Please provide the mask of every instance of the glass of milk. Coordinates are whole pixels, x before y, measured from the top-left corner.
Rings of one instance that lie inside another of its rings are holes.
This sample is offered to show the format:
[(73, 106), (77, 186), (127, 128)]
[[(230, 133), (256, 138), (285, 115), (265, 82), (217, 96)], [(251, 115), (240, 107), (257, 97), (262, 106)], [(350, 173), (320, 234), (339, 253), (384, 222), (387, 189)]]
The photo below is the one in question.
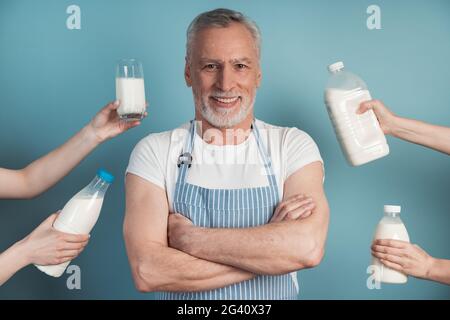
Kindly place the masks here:
[(143, 118), (146, 109), (144, 81), (143, 67), (141, 62), (135, 59), (122, 59), (118, 61), (116, 71), (116, 99), (120, 101), (120, 105), (117, 111), (120, 118), (128, 121), (139, 120)]
[[(400, 217), (401, 206), (391, 205), (384, 205), (384, 215), (378, 224), (374, 235), (374, 239), (389, 239), (400, 240), (410, 242), (409, 235), (405, 226)], [(372, 265), (376, 266), (377, 270), (375, 274), (375, 280), (379, 282), (390, 283), (407, 283), (407, 276), (400, 272), (387, 267), (380, 262), (378, 258), (372, 257)]]

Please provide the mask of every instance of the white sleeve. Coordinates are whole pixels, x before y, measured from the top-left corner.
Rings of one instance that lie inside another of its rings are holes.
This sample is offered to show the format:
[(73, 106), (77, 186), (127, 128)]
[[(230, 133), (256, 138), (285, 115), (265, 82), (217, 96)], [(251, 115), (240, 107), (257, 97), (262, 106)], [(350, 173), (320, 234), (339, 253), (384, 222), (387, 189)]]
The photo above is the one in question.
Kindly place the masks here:
[(150, 135), (143, 139), (136, 145), (131, 154), (128, 166), (125, 173), (132, 173), (155, 184), (165, 190), (165, 179), (163, 167), (161, 161), (164, 157), (160, 153), (158, 146), (158, 142), (155, 136)]
[(294, 127), (289, 129), (285, 137), (283, 150), (285, 151), (286, 161), (285, 180), (292, 174), (301, 168), (313, 162), (320, 161), (323, 166), (323, 161), (320, 154), (319, 150), (316, 144), (312, 138), (305, 132)]

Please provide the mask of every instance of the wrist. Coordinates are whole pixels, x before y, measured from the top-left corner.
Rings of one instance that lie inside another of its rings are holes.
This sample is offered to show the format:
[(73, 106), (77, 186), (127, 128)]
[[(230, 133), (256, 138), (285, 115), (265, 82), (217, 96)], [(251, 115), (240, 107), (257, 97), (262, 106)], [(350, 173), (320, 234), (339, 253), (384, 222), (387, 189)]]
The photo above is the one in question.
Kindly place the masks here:
[(82, 130), (83, 139), (86, 143), (95, 148), (97, 146), (105, 141), (106, 139), (98, 135), (98, 134), (92, 123), (93, 122), (89, 122)]
[(189, 254), (195, 256), (199, 253), (197, 244), (198, 242), (197, 240), (202, 238), (201, 233), (203, 229), (203, 228), (192, 225), (189, 228), (185, 234), (186, 234), (185, 241), (183, 241), (183, 251), (184, 251)]
[(394, 115), (391, 120), (390, 122), (389, 129), (390, 127), (390, 132), (389, 134), (397, 138), (402, 138), (403, 135), (408, 131), (407, 124), (407, 119)]
[(20, 268), (24, 267), (32, 263), (32, 259), (30, 253), (28, 249), (28, 243), (27, 238), (25, 238), (15, 243), (11, 248), (12, 252), (10, 253), (14, 256), (14, 260), (18, 265)]
[(423, 278), (428, 279), (433, 279), (437, 264), (439, 259), (437, 259), (433, 257), (430, 256), (428, 260), (427, 268), (425, 277)]
[(385, 128), (386, 126), (386, 134), (396, 137), (397, 137), (398, 133), (399, 125), (400, 127), (401, 118), (397, 116), (392, 114), (387, 120), (386, 123)]

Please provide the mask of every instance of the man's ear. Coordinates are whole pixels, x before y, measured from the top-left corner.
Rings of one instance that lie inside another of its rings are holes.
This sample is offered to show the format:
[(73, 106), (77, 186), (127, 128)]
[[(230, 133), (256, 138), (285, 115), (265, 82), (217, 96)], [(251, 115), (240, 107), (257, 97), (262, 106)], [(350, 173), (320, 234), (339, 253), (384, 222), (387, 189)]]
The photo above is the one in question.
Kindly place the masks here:
[(187, 56), (186, 58), (185, 56), (185, 69), (184, 73), (186, 84), (189, 88), (190, 87), (192, 86), (191, 71), (190, 67), (190, 63)]
[(259, 67), (259, 72), (258, 70), (257, 76), (256, 87), (259, 88), (262, 80), (262, 72), (260, 68)]

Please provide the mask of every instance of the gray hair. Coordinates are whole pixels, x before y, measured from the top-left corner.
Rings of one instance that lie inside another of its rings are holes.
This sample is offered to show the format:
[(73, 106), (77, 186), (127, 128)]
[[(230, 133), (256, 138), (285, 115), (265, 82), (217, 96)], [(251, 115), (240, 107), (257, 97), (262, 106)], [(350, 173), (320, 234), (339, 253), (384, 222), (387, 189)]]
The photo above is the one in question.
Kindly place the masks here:
[(258, 57), (260, 56), (261, 44), (261, 37), (259, 28), (255, 22), (248, 17), (237, 11), (221, 8), (199, 14), (190, 24), (187, 30), (186, 57), (189, 59), (191, 51), (192, 42), (195, 36), (200, 30), (212, 27), (216, 27), (223, 28), (227, 27), (234, 22), (243, 24), (250, 32), (254, 40), (257, 51)]

